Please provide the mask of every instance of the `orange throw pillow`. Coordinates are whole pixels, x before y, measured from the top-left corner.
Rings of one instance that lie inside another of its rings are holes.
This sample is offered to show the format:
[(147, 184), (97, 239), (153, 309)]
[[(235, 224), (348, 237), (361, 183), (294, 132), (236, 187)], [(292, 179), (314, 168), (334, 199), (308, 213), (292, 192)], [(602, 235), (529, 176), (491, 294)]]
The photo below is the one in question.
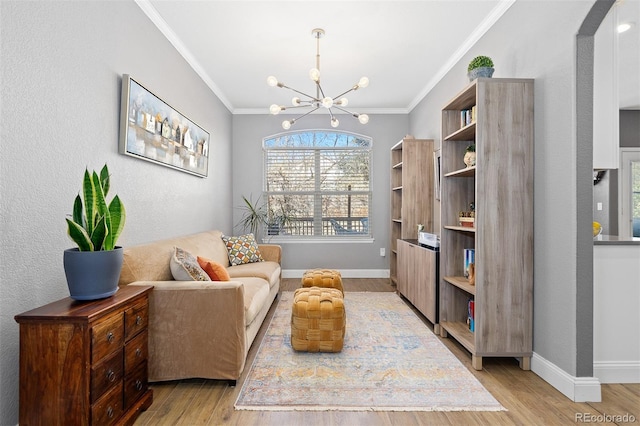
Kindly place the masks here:
[(225, 267), (221, 264), (217, 262), (198, 256), (197, 261), (201, 268), (205, 271), (212, 281), (230, 281), (230, 277)]

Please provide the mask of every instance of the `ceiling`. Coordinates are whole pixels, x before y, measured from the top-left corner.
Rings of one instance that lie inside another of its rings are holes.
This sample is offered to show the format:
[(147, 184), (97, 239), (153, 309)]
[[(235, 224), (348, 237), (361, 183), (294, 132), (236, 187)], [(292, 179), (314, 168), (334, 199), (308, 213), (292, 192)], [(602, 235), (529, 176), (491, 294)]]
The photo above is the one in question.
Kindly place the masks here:
[[(297, 0), (293, 1), (235, 0), (186, 1), (181, 0), (136, 0), (138, 5), (164, 34), (233, 114), (254, 113), (267, 113), (270, 104), (290, 105), (294, 92), (268, 86), (265, 79), (272, 74), (287, 85), (303, 92), (314, 94), (315, 88), (307, 73), (316, 64), (316, 40), (312, 34), (313, 28), (322, 28), (327, 33), (320, 40), (320, 67), (324, 92), (328, 95), (335, 96), (349, 89), (364, 75), (371, 81), (368, 87), (349, 94), (348, 110), (361, 113), (409, 113), (440, 79), (507, 10), (517, 0), (415, 0), (377, 1)], [(634, 47), (638, 51), (636, 18)], [(640, 0), (623, 0), (637, 5)]]

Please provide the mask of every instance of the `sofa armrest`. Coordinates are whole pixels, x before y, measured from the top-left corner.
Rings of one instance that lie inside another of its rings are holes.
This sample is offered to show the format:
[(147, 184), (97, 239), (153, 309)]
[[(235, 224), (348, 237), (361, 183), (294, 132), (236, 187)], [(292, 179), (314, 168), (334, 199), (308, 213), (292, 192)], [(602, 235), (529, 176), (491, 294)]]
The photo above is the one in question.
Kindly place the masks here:
[(148, 368), (150, 381), (161, 381), (192, 377), (216, 379), (238, 379), (244, 367), (246, 347), (246, 338), (244, 296), (244, 286), (240, 281), (217, 282), (155, 281), (138, 281), (128, 285), (153, 285), (155, 289), (150, 293), (149, 306), (149, 363)]
[(259, 244), (259, 249), (262, 256), (265, 261), (274, 261), (281, 265), (281, 254), (282, 250), (280, 245), (270, 244)]

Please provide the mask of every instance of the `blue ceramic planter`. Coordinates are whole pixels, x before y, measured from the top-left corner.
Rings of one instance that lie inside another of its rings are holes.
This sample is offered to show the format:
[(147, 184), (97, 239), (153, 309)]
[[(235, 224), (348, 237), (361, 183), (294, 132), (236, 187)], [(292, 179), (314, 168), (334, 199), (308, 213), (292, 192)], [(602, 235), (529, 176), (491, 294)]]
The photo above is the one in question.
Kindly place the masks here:
[(113, 250), (89, 252), (90, 251), (80, 251), (76, 248), (65, 250), (63, 258), (64, 268), (71, 299), (79, 300), (92, 300), (106, 298), (116, 293), (118, 289), (118, 283), (123, 261), (123, 247), (117, 247)]
[(468, 72), (468, 77), (470, 82), (480, 77), (482, 77), (491, 78), (494, 72), (494, 68), (492, 67), (480, 67), (472, 70)]

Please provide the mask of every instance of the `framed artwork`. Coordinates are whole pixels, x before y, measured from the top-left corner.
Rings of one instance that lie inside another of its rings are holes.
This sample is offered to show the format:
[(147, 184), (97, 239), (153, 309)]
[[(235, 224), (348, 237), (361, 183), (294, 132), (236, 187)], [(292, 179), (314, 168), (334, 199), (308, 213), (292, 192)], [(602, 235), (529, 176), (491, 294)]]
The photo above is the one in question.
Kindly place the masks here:
[(201, 177), (207, 177), (210, 134), (185, 116), (148, 90), (128, 74), (124, 74), (122, 80), (121, 114), (119, 152), (123, 154), (159, 164)]

